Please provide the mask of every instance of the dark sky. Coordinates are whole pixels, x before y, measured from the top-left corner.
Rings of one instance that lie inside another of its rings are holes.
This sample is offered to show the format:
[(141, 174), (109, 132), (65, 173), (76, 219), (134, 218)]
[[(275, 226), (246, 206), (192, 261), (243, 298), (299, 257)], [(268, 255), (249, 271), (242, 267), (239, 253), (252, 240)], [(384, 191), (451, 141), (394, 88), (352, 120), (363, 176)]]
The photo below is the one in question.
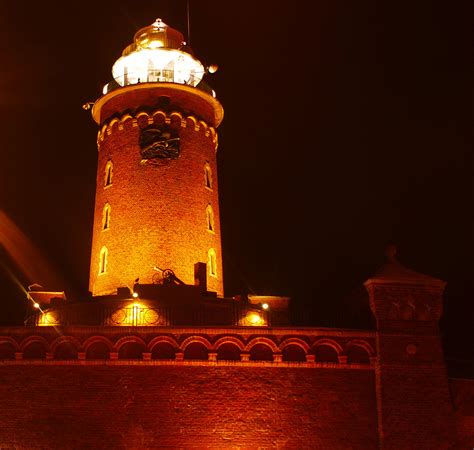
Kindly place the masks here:
[[(348, 298), (382, 264), (385, 245), (396, 242), (400, 260), (408, 267), (448, 281), (445, 324), (448, 350), (454, 357), (466, 357), (466, 340), (472, 340), (472, 218), (472, 176), (469, 81), (469, 23), (461, 2), (388, 1), (191, 1), (191, 46), (203, 63), (218, 63), (219, 71), (207, 79), (225, 108), (225, 118), (220, 130), (218, 159), (226, 294), (251, 293), (292, 295), (294, 320), (302, 324), (342, 326), (346, 321)], [(185, 1), (115, 2), (85, 0), (80, 2), (2, 2), (0, 27), (2, 67), (0, 78), (0, 206), (64, 277), (66, 290), (87, 290), (96, 168), (96, 125), (81, 104), (95, 100), (111, 77), (111, 67), (138, 28), (148, 25), (157, 17), (186, 34), (186, 5)], [(4, 290), (0, 323), (17, 323), (23, 319), (25, 301), (4, 270), (8, 266), (24, 284), (28, 282), (4, 250), (1, 280)]]

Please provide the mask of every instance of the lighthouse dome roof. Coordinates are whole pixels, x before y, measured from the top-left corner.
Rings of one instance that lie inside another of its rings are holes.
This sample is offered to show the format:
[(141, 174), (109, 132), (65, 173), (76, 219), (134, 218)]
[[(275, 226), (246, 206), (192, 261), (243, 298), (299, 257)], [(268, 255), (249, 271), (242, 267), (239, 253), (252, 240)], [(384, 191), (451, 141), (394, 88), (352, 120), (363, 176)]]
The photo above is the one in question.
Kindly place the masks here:
[(148, 49), (152, 50), (160, 48), (169, 49), (181, 49), (185, 46), (184, 37), (182, 33), (175, 29), (170, 27), (159, 18), (158, 18), (150, 25), (142, 28), (135, 33), (133, 43), (126, 47), (122, 53), (122, 56), (125, 56), (136, 50)]

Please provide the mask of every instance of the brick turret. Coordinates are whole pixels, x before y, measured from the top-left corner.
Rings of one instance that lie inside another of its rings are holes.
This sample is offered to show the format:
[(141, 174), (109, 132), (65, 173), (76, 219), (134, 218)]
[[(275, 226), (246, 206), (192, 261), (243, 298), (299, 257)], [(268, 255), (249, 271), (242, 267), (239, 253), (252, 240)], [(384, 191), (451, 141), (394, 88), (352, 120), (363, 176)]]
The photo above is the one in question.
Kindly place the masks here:
[(454, 435), (448, 382), (438, 324), (442, 311), (442, 298), (445, 282), (410, 270), (402, 266), (396, 259), (396, 250), (391, 246), (387, 251), (387, 262), (376, 274), (365, 283), (370, 299), (370, 305), (377, 322), (376, 338), (378, 358), (375, 369), (380, 448), (385, 450), (415, 449), (443, 449), (452, 448)]
[(205, 70), (201, 63), (193, 57), (183, 41), (183, 36), (157, 19), (154, 24), (137, 32), (133, 43), (124, 50), (123, 55), (113, 66), (114, 81), (104, 87), (104, 95), (95, 102), (92, 111), (94, 119), (100, 126), (98, 138), (98, 169), (90, 275), (90, 289), (94, 295), (112, 294), (121, 286), (131, 287), (138, 277), (141, 283), (152, 283), (161, 273), (160, 269), (171, 269), (180, 280), (187, 284), (194, 284), (194, 264), (207, 263), (207, 288), (223, 296), (223, 281), (220, 233), (216, 156), (217, 138), (215, 129), (222, 120), (223, 110), (213, 93), (201, 80)]

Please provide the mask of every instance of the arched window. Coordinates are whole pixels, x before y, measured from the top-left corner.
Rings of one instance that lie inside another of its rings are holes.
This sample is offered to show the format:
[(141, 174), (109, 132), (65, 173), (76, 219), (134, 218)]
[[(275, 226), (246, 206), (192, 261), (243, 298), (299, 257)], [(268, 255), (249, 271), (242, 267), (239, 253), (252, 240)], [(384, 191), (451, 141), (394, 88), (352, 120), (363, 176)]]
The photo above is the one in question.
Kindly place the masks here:
[(214, 218), (212, 206), (209, 204), (206, 209), (207, 226), (207, 230), (213, 233), (214, 233), (215, 230), (214, 225)]
[(110, 215), (111, 209), (109, 204), (107, 203), (106, 203), (103, 209), (102, 224), (102, 230), (106, 230), (109, 229), (110, 225)]
[(215, 251), (212, 247), (208, 252), (208, 258), (209, 274), (214, 277), (217, 277), (217, 262), (216, 253)]
[(205, 187), (211, 190), (212, 190), (213, 181), (212, 178), (212, 170), (209, 164), (210, 163), (206, 163), (204, 167), (204, 173)]
[(113, 165), (111, 160), (109, 160), (106, 165), (105, 169), (104, 186), (105, 187), (112, 185), (113, 169)]
[(100, 252), (99, 263), (99, 275), (107, 273), (106, 272), (108, 255), (108, 251), (106, 247), (104, 246), (103, 246)]

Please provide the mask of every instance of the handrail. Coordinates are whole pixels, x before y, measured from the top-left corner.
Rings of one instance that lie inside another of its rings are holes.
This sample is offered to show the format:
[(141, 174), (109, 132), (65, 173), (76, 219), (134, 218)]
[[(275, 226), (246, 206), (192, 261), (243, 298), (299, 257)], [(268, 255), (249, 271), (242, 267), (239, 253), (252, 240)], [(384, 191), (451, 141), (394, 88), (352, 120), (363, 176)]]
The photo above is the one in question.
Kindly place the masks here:
[[(105, 95), (114, 90), (123, 87), (137, 84), (148, 83), (158, 83), (162, 82), (167, 83), (172, 83), (186, 85), (208, 92), (208, 90), (198, 87), (205, 72), (184, 74), (183, 71), (178, 71), (167, 69), (151, 69), (147, 71), (128, 72), (119, 77), (115, 77), (112, 81), (106, 84), (103, 89), (103, 94)], [(215, 98), (215, 93), (211, 88), (211, 93)]]

